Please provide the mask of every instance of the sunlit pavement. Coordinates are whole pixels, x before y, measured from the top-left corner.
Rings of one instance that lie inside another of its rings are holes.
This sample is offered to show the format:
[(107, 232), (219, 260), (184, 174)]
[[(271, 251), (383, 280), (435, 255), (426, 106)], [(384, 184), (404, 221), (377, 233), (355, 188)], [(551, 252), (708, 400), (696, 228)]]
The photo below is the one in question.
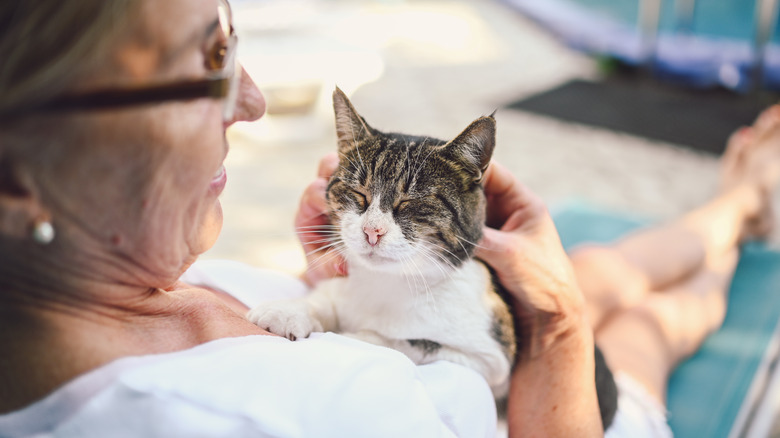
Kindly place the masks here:
[(531, 22), (493, 1), (377, 2), (317, 2), (287, 0), (283, 2), (240, 2), (235, 6), (237, 26), (241, 40), (240, 59), (269, 98), (269, 108), (304, 106), (312, 95), (317, 99), (303, 114), (269, 114), (256, 123), (236, 125), (229, 133), (231, 151), (226, 164), (229, 182), (222, 199), (226, 222), (221, 239), (205, 257), (233, 259), (295, 273), (303, 267), (303, 256), (296, 242), (292, 221), (300, 194), (315, 175), (318, 158), (336, 148), (330, 95), (336, 83), (350, 95), (356, 107), (376, 128), (443, 138), (455, 137), (473, 119), (497, 109), (498, 143), (495, 156), (553, 207), (572, 199), (589, 201), (605, 208), (636, 213), (661, 220), (668, 219), (704, 201), (715, 191), (717, 159), (670, 145), (502, 108), (509, 102), (553, 87), (573, 78), (597, 78), (596, 64), (589, 58), (565, 48)]

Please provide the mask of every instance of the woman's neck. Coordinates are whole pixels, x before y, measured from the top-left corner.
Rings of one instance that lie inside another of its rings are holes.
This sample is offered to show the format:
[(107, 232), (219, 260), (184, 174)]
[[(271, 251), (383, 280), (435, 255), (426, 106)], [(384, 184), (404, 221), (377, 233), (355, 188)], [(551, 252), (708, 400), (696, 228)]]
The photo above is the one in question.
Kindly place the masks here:
[(106, 305), (90, 303), (77, 307), (60, 304), (35, 307), (0, 303), (0, 413), (5, 413), (22, 408), (45, 396), (58, 387), (77, 376), (122, 357), (178, 351), (220, 338), (269, 333), (252, 324), (212, 292), (180, 284), (172, 291), (145, 291), (145, 296)]

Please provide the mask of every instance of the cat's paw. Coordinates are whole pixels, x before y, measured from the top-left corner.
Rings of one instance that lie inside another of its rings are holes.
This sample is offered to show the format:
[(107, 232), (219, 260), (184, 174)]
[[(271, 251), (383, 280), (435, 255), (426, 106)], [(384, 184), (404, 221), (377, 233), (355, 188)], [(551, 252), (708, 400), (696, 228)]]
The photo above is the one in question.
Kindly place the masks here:
[(323, 331), (322, 324), (316, 318), (311, 315), (306, 302), (302, 300), (285, 300), (281, 301), (275, 301), (259, 305), (249, 311), (247, 315), (248, 320), (262, 328), (267, 330), (272, 333), (285, 337), (291, 340), (308, 337), (313, 332), (319, 332)]

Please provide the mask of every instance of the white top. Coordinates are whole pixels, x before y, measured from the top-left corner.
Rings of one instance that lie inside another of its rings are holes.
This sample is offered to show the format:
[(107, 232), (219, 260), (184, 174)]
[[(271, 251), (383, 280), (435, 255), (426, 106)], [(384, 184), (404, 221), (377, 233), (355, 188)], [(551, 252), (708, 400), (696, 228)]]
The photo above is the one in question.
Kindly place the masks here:
[[(401, 353), (326, 332), (293, 342), (274, 336), (251, 336), (216, 340), (185, 351), (120, 359), (76, 378), (42, 400), (24, 409), (0, 417), (0, 437), (284, 437), (496, 437), (496, 413), (490, 389), (482, 377), (470, 369), (445, 361), (417, 367)], [(269, 298), (303, 295), (307, 288), (295, 279), (229, 262), (206, 261), (197, 263), (182, 280), (224, 290), (250, 306)]]

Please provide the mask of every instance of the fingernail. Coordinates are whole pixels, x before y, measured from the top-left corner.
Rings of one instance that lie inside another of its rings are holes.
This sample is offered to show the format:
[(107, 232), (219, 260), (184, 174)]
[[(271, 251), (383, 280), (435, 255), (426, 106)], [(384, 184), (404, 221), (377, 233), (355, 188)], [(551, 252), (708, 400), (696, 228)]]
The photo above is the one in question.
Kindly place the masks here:
[(348, 275), (348, 271), (347, 267), (346, 262), (335, 263), (335, 269), (338, 275), (344, 276)]

